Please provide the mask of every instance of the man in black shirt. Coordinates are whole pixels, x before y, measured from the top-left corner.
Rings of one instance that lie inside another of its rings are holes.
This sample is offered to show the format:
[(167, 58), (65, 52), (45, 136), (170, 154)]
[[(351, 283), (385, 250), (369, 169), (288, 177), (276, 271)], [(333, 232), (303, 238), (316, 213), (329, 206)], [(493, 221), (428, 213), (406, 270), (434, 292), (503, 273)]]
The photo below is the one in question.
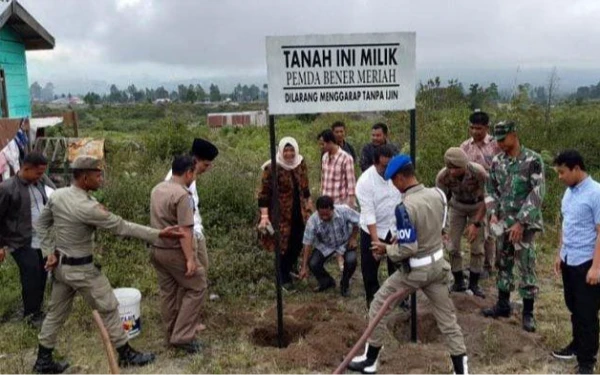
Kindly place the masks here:
[(377, 123), (372, 126), (371, 135), (371, 143), (365, 145), (363, 148), (361, 153), (360, 164), (361, 171), (363, 172), (367, 169), (374, 164), (374, 150), (382, 145), (387, 144), (391, 147), (394, 154), (398, 154), (400, 152), (397, 146), (388, 141), (388, 128), (386, 124), (381, 123)]
[(23, 315), (27, 322), (36, 327), (40, 327), (43, 320), (42, 306), (47, 275), (44, 266), (45, 262), (40, 249), (40, 240), (34, 230), (33, 226), (48, 200), (45, 185), (42, 181), (48, 162), (42, 155), (35, 153), (29, 153), (25, 157), (21, 168), (16, 175), (0, 184), (0, 264), (4, 259), (7, 253), (11, 254), (19, 268), (22, 287), (22, 296), (24, 307)]

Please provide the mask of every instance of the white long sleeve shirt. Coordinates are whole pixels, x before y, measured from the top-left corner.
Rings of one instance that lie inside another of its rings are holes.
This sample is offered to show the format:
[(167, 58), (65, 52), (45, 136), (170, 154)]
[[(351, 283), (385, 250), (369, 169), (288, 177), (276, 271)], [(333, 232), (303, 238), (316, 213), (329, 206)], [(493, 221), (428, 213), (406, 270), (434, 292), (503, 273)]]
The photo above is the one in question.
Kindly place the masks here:
[(369, 234), (368, 225), (376, 224), (378, 237), (384, 240), (389, 232), (395, 235), (395, 209), (397, 205), (401, 203), (402, 198), (401, 194), (394, 186), (391, 181), (386, 181), (377, 171), (375, 166), (371, 166), (359, 177), (356, 187), (356, 196), (360, 205), (360, 225), (362, 230)]
[[(194, 203), (194, 232), (195, 236), (199, 239), (204, 239), (202, 221), (201, 217), (199, 213), (199, 198), (198, 193), (196, 187), (196, 181), (193, 181), (188, 188), (192, 196)], [(170, 170), (165, 179), (165, 181), (171, 180), (172, 174), (172, 170)]]

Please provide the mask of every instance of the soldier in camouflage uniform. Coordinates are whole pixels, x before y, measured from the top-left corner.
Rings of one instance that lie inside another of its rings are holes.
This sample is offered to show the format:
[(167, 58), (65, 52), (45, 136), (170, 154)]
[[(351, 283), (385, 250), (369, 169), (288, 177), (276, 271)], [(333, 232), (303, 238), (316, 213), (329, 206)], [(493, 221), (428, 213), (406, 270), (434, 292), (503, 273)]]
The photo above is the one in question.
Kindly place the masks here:
[(499, 273), (496, 281), (499, 292), (498, 302), (492, 307), (481, 311), (485, 317), (507, 317), (511, 315), (510, 293), (514, 288), (513, 268), (516, 261), (520, 276), (518, 291), (523, 299), (523, 314), (522, 321), (523, 329), (529, 332), (535, 332), (535, 320), (533, 314), (534, 299), (538, 291), (535, 269), (535, 251), (534, 240), (536, 232), (543, 231), (543, 224), (541, 207), (545, 191), (544, 166), (540, 155), (522, 146), (516, 133), (516, 124), (512, 122), (500, 122), (495, 126), (494, 135), (503, 152), (493, 158), (486, 187), (487, 194), (485, 198), (491, 229), (497, 239)]
[(462, 292), (467, 290), (464, 278), (464, 268), (461, 246), (461, 242), (464, 232), (470, 245), (469, 290), (478, 297), (485, 298), (485, 293), (479, 285), (480, 276), (483, 270), (485, 257), (484, 250), (485, 229), (484, 221), (486, 214), (486, 209), (484, 199), (487, 174), (483, 166), (477, 163), (469, 162), (466, 154), (461, 148), (453, 147), (447, 150), (444, 156), (446, 167), (439, 171), (436, 180), (436, 186), (446, 194), (449, 204), (449, 225), (444, 230), (444, 234), (449, 236), (448, 248), (454, 281), (451, 291)]

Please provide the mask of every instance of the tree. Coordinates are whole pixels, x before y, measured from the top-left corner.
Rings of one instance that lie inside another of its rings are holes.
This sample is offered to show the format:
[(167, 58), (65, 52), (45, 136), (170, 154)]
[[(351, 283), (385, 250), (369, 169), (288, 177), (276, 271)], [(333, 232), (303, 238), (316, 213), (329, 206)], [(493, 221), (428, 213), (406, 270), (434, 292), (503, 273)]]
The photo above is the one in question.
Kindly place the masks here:
[(138, 93), (136, 86), (133, 84), (131, 84), (127, 89), (128, 97), (129, 99), (135, 101), (133, 102), (137, 102), (136, 97), (137, 91)]
[(146, 88), (145, 91), (145, 98), (150, 102), (154, 101), (156, 98), (156, 92), (154, 89)]
[(30, 87), (30, 95), (32, 100), (41, 100), (42, 98), (42, 88), (40, 84), (36, 81)]
[(178, 84), (177, 92), (179, 100), (184, 101), (187, 97), (187, 91), (188, 89), (185, 85), (181, 84), (179, 86)]
[(109, 96), (108, 98), (109, 102), (114, 103), (119, 103), (123, 100), (121, 91), (118, 88), (114, 83), (110, 87), (109, 92)]
[(85, 103), (92, 106), (100, 103), (101, 102), (101, 98), (100, 95), (94, 92), (88, 92), (84, 97), (83, 99)]
[(489, 87), (485, 89), (485, 95), (487, 100), (496, 103), (500, 100), (500, 97), (498, 88), (497, 84), (492, 82)]
[(232, 100), (239, 102), (243, 101), (243, 89), (241, 85), (241, 84), (238, 83), (235, 87), (233, 91), (231, 96), (232, 98)]
[(546, 88), (543, 86), (538, 86), (533, 89), (533, 98), (536, 103), (539, 103), (545, 105), (547, 101)]
[(134, 95), (133, 98), (135, 102), (140, 102), (144, 101), (145, 97), (145, 91), (143, 90), (138, 90), (136, 91), (135, 91), (133, 95)]
[(210, 101), (213, 102), (219, 102), (221, 99), (221, 94), (218, 86), (214, 84), (211, 84), (209, 90)]
[(169, 92), (162, 86), (161, 86), (157, 88), (155, 92), (155, 98), (153, 99), (164, 99), (169, 98)]
[(197, 100), (197, 95), (194, 87), (191, 83), (187, 89), (185, 99), (186, 102), (193, 103)]
[(555, 66), (552, 70), (548, 80), (547, 93), (548, 91), (547, 99), (545, 107), (545, 125), (549, 125), (550, 121), (551, 109), (553, 105), (555, 100), (556, 92), (558, 88), (559, 77), (558, 77), (556, 68)]
[(202, 86), (199, 84), (197, 84), (195, 89), (197, 98), (198, 101), (203, 102), (206, 100), (206, 93)]
[(471, 84), (469, 90), (468, 98), (470, 105), (471, 110), (480, 109), (484, 103), (486, 97), (483, 88), (478, 85), (480, 84)]
[(260, 90), (257, 85), (252, 84), (249, 88), (248, 90), (249, 98), (250, 101), (258, 101), (260, 96)]
[(524, 84), (519, 84), (517, 87), (517, 93), (513, 97), (513, 106), (523, 109), (530, 105), (530, 98), (531, 86), (528, 82)]
[(429, 79), (425, 84), (420, 81), (417, 96), (417, 101), (428, 108), (437, 109), (451, 108), (464, 105), (464, 92), (462, 84), (458, 80), (454, 79), (449, 80), (447, 87), (443, 87), (439, 77), (435, 77), (435, 79)]

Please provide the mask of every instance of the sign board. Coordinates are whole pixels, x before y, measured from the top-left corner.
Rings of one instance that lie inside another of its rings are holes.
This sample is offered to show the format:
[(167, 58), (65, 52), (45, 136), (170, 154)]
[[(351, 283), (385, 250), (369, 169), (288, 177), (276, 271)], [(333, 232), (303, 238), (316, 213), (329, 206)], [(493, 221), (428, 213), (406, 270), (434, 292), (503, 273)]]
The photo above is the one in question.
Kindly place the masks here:
[(416, 34), (412, 32), (392, 33), (343, 34), (266, 37), (268, 80), (268, 97), (270, 114), (290, 114), (336, 112), (392, 111), (415, 109), (416, 73)]

